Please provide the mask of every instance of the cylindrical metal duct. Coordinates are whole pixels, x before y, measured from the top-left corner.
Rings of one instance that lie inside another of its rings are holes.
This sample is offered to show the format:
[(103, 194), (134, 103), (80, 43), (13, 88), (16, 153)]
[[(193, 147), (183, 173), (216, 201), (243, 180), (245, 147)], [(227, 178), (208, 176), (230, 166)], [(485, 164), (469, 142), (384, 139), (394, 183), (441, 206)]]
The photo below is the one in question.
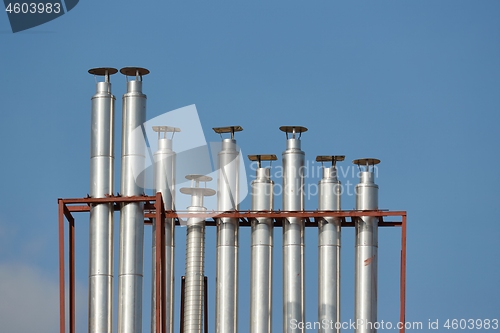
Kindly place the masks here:
[[(90, 211), (89, 297), (89, 333), (112, 332), (112, 306), (113, 274), (113, 204), (102, 203), (104, 204), (92, 204)], [(97, 92), (92, 98), (91, 125), (90, 188), (90, 197), (95, 198), (103, 198), (113, 194), (114, 183), (113, 179), (114, 159), (114, 104), (115, 98), (111, 93), (111, 84), (108, 77), (118, 71), (113, 68), (93, 68), (88, 73), (98, 76), (104, 76), (106, 81), (97, 83)]]
[[(172, 148), (172, 139), (167, 137), (168, 133), (172, 133), (172, 137), (176, 132), (180, 132), (179, 128), (167, 126), (153, 126), (153, 130), (158, 133), (158, 149), (154, 155), (154, 184), (155, 188), (154, 192), (161, 192), (165, 210), (174, 210), (175, 194), (175, 173), (176, 155)], [(168, 324), (162, 332), (169, 333), (173, 332), (174, 294), (174, 250), (175, 240), (174, 236), (175, 226), (175, 222), (173, 218), (166, 218), (164, 231), (165, 237), (165, 267), (163, 268), (165, 279), (165, 289), (166, 293), (165, 298), (168, 302), (164, 305), (166, 308), (164, 312), (166, 316), (165, 321)], [(152, 271), (151, 310), (151, 332), (156, 333), (156, 265), (152, 264)], [(152, 246), (152, 254), (154, 264), (156, 255), (156, 246), (154, 242), (157, 222), (153, 219), (152, 230), (153, 239)]]
[[(320, 219), (318, 223), (318, 320), (321, 324), (318, 332), (326, 333), (341, 332), (335, 324), (340, 321), (340, 257), (341, 235), (341, 219), (337, 217), (326, 217)], [(323, 177), (319, 182), (318, 201), (318, 210), (323, 211), (328, 210), (337, 211), (341, 210), (341, 184), (337, 177), (336, 161), (344, 161), (345, 156), (318, 156), (315, 161), (322, 162), (332, 161), (332, 167), (323, 167)]]
[[(118, 333), (140, 333), (142, 329), (142, 304), (144, 233), (144, 204), (137, 202), (122, 204), (120, 212), (120, 249), (118, 299)], [(129, 67), (120, 69), (121, 73), (127, 76), (135, 76), (136, 80), (127, 81), (127, 93), (123, 95), (122, 118), (121, 195), (125, 197), (144, 195), (143, 183), (135, 177), (144, 169), (145, 161), (145, 140), (136, 130), (140, 131), (146, 120), (146, 96), (142, 92), (142, 77), (150, 72), (146, 69)]]
[[(273, 222), (273, 218), (256, 218), (251, 221), (251, 263), (250, 306), (251, 310), (250, 315), (250, 333), (270, 333), (272, 329), (272, 274)], [(261, 160), (267, 160), (272, 161), (277, 160), (276, 155), (249, 155), (250, 161), (258, 161), (258, 168), (256, 172), (256, 178), (252, 182), (252, 211), (272, 211), (274, 206), (274, 194), (273, 190), (274, 183), (270, 177), (270, 168), (261, 168)]]
[[(356, 231), (355, 246), (355, 321), (361, 324), (356, 326), (355, 333), (371, 333), (376, 332), (375, 326), (377, 319), (377, 285), (378, 217), (363, 216), (356, 219), (355, 226)], [(380, 160), (371, 158), (354, 160), (353, 163), (359, 166), (366, 165), (366, 170), (360, 172), (360, 182), (356, 187), (356, 210), (374, 210), (378, 209), (378, 187), (374, 182), (374, 165), (380, 163)], [(369, 169), (371, 164), (372, 170)]]
[[(216, 300), (216, 333), (237, 333), (237, 301), (238, 297), (237, 286), (238, 282), (237, 278), (238, 272), (238, 228), (239, 224), (237, 218), (217, 218), (217, 247)], [(239, 126), (214, 128), (215, 132), (220, 134), (225, 133), (231, 133), (231, 139), (223, 139), (222, 144), (222, 148), (218, 155), (218, 190), (217, 194), (218, 204), (218, 211), (237, 211), (239, 208), (238, 188), (239, 180), (239, 150), (234, 139), (234, 133), (244, 129)]]
[[(204, 266), (205, 244), (205, 219), (192, 217), (187, 219), (186, 256), (185, 289), (184, 294), (184, 314), (183, 333), (201, 333), (203, 328), (204, 282)], [(181, 193), (187, 194), (191, 195), (191, 206), (188, 207), (188, 211), (194, 213), (205, 212), (206, 208), (203, 205), (203, 196), (213, 196), (216, 192), (212, 189), (199, 187), (199, 183), (211, 181), (211, 177), (199, 175), (188, 175), (186, 178), (193, 181), (194, 185), (190, 188), (180, 188)]]
[[(304, 218), (287, 218), (283, 222), (283, 332), (289, 333), (304, 332), (304, 325), (294, 325), (294, 323), (303, 323), (305, 319), (304, 303), (305, 299), (304, 260)], [(308, 129), (300, 126), (283, 126), (279, 129), (287, 134), (287, 149), (282, 153), (283, 173), (283, 188), (282, 192), (283, 208), (284, 211), (300, 211), (304, 210), (304, 165), (305, 155), (301, 148), (300, 135)]]

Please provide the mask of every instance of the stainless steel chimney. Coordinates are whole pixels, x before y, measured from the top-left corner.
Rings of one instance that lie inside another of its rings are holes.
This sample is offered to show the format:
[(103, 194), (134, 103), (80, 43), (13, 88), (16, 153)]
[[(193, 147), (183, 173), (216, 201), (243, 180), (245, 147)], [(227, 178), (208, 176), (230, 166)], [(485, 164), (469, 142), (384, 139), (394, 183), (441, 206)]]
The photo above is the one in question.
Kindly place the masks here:
[[(377, 321), (377, 297), (378, 229), (378, 217), (364, 216), (356, 219), (355, 226), (356, 231), (355, 248), (355, 321), (361, 324), (356, 326), (355, 333), (369, 333), (376, 332), (375, 325)], [(374, 165), (380, 163), (380, 160), (372, 158), (356, 159), (352, 162), (360, 167), (366, 166), (365, 171), (360, 171), (360, 182), (356, 187), (356, 210), (374, 210), (378, 209), (378, 187), (374, 182)]]
[[(186, 253), (185, 293), (184, 314), (183, 333), (202, 333), (203, 324), (204, 277), (205, 236), (205, 219), (194, 217), (187, 220)], [(191, 206), (187, 207), (189, 212), (194, 213), (205, 212), (206, 208), (203, 205), (203, 196), (213, 196), (216, 192), (212, 189), (199, 187), (199, 183), (211, 181), (211, 177), (200, 175), (189, 175), (185, 177), (192, 182), (192, 188), (180, 188), (181, 193), (187, 194), (191, 195)]]
[[(216, 333), (237, 333), (237, 306), (238, 294), (237, 290), (238, 280), (238, 230), (239, 224), (237, 218), (217, 218), (217, 248), (216, 303)], [(214, 128), (215, 132), (220, 134), (227, 133), (231, 133), (231, 139), (222, 139), (222, 148), (218, 155), (218, 190), (217, 194), (218, 210), (223, 212), (239, 210), (239, 200), (238, 196), (239, 186), (239, 151), (234, 138), (234, 133), (244, 130), (239, 126)]]
[[(283, 332), (289, 333), (304, 332), (304, 325), (292, 325), (292, 323), (304, 323), (305, 317), (304, 304), (305, 300), (304, 265), (304, 218), (287, 218), (283, 222)], [(282, 193), (283, 207), (283, 211), (300, 211), (304, 210), (304, 164), (305, 154), (301, 149), (301, 143), (300, 138), (302, 133), (308, 129), (300, 126), (283, 126), (279, 129), (287, 134), (287, 149), (282, 153), (283, 173), (283, 189)]]
[[(92, 204), (90, 211), (89, 296), (89, 333), (112, 332), (112, 302), (113, 280), (113, 204)], [(104, 76), (105, 82), (97, 82), (97, 92), (92, 98), (91, 125), (90, 191), (90, 197), (95, 198), (102, 198), (113, 194), (114, 183), (113, 179), (114, 161), (114, 104), (115, 98), (111, 93), (111, 85), (109, 77), (118, 71), (114, 68), (94, 68), (89, 70), (90, 74), (97, 76)]]
[[(272, 329), (272, 280), (273, 236), (273, 218), (256, 218), (251, 221), (251, 263), (250, 306), (251, 310), (250, 315), (250, 333), (270, 333)], [(268, 212), (273, 210), (274, 204), (274, 183), (270, 177), (270, 168), (263, 168), (260, 161), (273, 161), (277, 160), (276, 155), (249, 155), (249, 160), (258, 162), (258, 167), (256, 173), (256, 178), (252, 182), (252, 211), (263, 212)]]
[[(122, 205), (120, 212), (120, 251), (118, 297), (118, 333), (140, 333), (142, 329), (142, 309), (144, 230), (144, 203), (133, 202)], [(127, 93), (123, 95), (122, 116), (122, 152), (121, 175), (121, 195), (125, 197), (144, 195), (142, 180), (136, 178), (144, 168), (145, 162), (145, 139), (134, 130), (138, 128), (140, 132), (146, 120), (146, 96), (142, 92), (142, 76), (149, 74), (148, 69), (132, 67), (121, 68), (120, 72), (128, 77), (135, 77), (135, 80), (127, 81)]]
[[(158, 133), (158, 149), (154, 155), (154, 184), (155, 188), (154, 192), (161, 192), (164, 204), (165, 210), (174, 210), (175, 194), (175, 176), (176, 154), (172, 149), (173, 137), (176, 132), (180, 132), (179, 128), (167, 126), (153, 126), (153, 130)], [(166, 317), (165, 322), (167, 325), (162, 332), (169, 333), (173, 332), (174, 294), (174, 251), (175, 239), (174, 235), (175, 227), (175, 222), (173, 218), (166, 218), (164, 231), (165, 237), (165, 265), (164, 270), (165, 282), (164, 280), (166, 294), (165, 298), (167, 301), (164, 312)], [(156, 332), (156, 265), (152, 264), (152, 271), (151, 310), (151, 333)], [(154, 240), (152, 243), (152, 258), (156, 258), (156, 246)], [(154, 219), (152, 229), (153, 241), (155, 236), (157, 223)], [(167, 134), (172, 132), (172, 137), (168, 139)]]
[[(340, 257), (341, 235), (341, 219), (337, 217), (326, 217), (320, 219), (318, 223), (318, 320), (321, 324), (320, 328), (317, 332), (326, 333), (340, 332), (340, 329), (336, 328), (335, 324), (340, 321)], [(332, 167), (323, 167), (323, 177), (319, 182), (318, 201), (319, 199), (318, 208), (321, 212), (327, 210), (337, 211), (341, 210), (341, 184), (337, 177), (337, 173), (336, 162), (345, 160), (345, 156), (317, 156), (316, 162), (332, 162)]]

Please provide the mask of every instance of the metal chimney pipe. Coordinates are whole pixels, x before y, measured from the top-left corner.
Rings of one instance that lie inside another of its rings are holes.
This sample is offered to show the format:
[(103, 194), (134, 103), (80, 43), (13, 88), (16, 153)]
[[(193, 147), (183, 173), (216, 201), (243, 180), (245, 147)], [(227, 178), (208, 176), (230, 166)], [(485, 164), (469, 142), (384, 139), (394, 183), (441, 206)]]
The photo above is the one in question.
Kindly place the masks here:
[[(112, 332), (113, 252), (113, 216), (114, 210), (112, 204), (92, 204), (90, 211), (89, 297), (89, 333)], [(92, 98), (91, 125), (90, 186), (90, 197), (95, 198), (103, 198), (109, 195), (113, 195), (114, 145), (114, 104), (115, 98), (111, 93), (111, 84), (108, 78), (118, 71), (113, 68), (92, 68), (88, 72), (96, 76), (104, 76), (105, 82), (97, 82), (97, 92)]]
[[(327, 333), (340, 332), (340, 329), (335, 329), (335, 324), (340, 321), (340, 257), (341, 235), (341, 219), (334, 217), (326, 217), (319, 220), (318, 225), (318, 320), (321, 324), (318, 332)], [(323, 211), (328, 210), (337, 211), (341, 210), (341, 184), (337, 177), (336, 161), (344, 161), (345, 156), (317, 156), (316, 161), (323, 162), (332, 161), (332, 167), (323, 167), (323, 178), (319, 181), (318, 204), (318, 210)]]
[[(305, 319), (304, 303), (305, 299), (304, 266), (304, 218), (287, 218), (283, 223), (283, 328), (283, 332), (288, 333), (304, 332), (304, 325), (292, 325), (293, 322), (299, 323), (303, 323)], [(279, 129), (287, 134), (287, 149), (282, 153), (283, 173), (283, 193), (282, 198), (284, 211), (300, 211), (304, 210), (304, 164), (305, 154), (301, 149), (301, 143), (300, 138), (302, 133), (308, 129), (300, 126), (283, 126)]]
[[(216, 287), (216, 333), (237, 333), (237, 304), (238, 294), (237, 290), (238, 280), (238, 232), (239, 222), (237, 218), (217, 218), (217, 269), (216, 278), (217, 282)], [(218, 155), (218, 190), (217, 194), (218, 204), (218, 211), (237, 211), (239, 207), (238, 193), (239, 189), (238, 185), (239, 181), (239, 152), (234, 137), (234, 133), (244, 130), (239, 126), (214, 128), (215, 132), (220, 134), (225, 133), (231, 133), (231, 139), (222, 139), (222, 149)]]
[[(165, 210), (174, 210), (175, 194), (175, 173), (176, 155), (172, 148), (172, 142), (173, 136), (176, 132), (180, 132), (179, 128), (167, 126), (153, 126), (153, 130), (158, 133), (158, 149), (154, 155), (154, 184), (155, 188), (154, 192), (161, 192), (164, 203)], [(174, 293), (174, 250), (175, 240), (174, 236), (175, 226), (175, 222), (173, 218), (165, 218), (165, 267), (163, 268), (165, 271), (165, 289), (166, 293), (165, 298), (168, 302), (164, 305), (166, 308), (164, 312), (166, 316), (165, 321), (167, 325), (164, 329), (164, 333), (169, 333), (173, 332)], [(156, 265), (152, 264), (152, 271), (151, 310), (151, 333), (156, 332)], [(152, 258), (156, 258), (156, 245), (154, 241), (152, 243)], [(156, 233), (156, 220), (153, 220), (152, 229), (153, 241)], [(167, 137), (168, 133), (172, 133), (172, 138)]]
[[(184, 304), (184, 314), (183, 333), (201, 333), (203, 328), (204, 282), (205, 231), (205, 219), (192, 217), (187, 219), (186, 256), (185, 289)], [(187, 194), (191, 195), (191, 206), (188, 207), (188, 211), (194, 213), (205, 212), (206, 208), (203, 205), (203, 197), (215, 195), (216, 192), (212, 189), (199, 187), (199, 183), (211, 181), (211, 177), (200, 175), (189, 175), (185, 177), (192, 181), (193, 186), (190, 188), (180, 188), (181, 193)]]
[[(369, 333), (376, 332), (374, 326), (377, 320), (377, 285), (378, 217), (364, 216), (356, 219), (355, 226), (356, 233), (355, 246), (355, 321), (362, 324), (356, 326), (355, 333)], [(374, 210), (378, 209), (378, 187), (374, 182), (374, 165), (380, 163), (380, 160), (371, 158), (354, 160), (353, 163), (359, 166), (366, 165), (366, 171), (360, 171), (360, 182), (356, 187), (356, 210)]]
[[(118, 298), (118, 333), (140, 333), (142, 329), (142, 306), (144, 231), (144, 203), (128, 203), (122, 205), (120, 212), (120, 247)], [(121, 195), (125, 197), (144, 195), (143, 185), (134, 176), (134, 169), (136, 174), (144, 168), (145, 158), (145, 140), (133, 135), (133, 131), (137, 128), (143, 126), (146, 120), (146, 96), (142, 92), (142, 77), (150, 72), (145, 68), (126, 67), (119, 71), (126, 76), (135, 76), (136, 80), (127, 81), (127, 93), (123, 95), (122, 116), (122, 148), (121, 171)]]
[[(273, 218), (256, 218), (251, 221), (251, 232), (252, 236), (251, 251), (251, 263), (250, 306), (251, 310), (250, 315), (250, 333), (270, 333), (272, 328), (272, 276), (273, 222)], [(263, 168), (260, 161), (272, 161), (277, 160), (276, 155), (248, 155), (250, 161), (258, 161), (258, 168), (256, 172), (256, 179), (252, 181), (252, 211), (272, 211), (274, 206), (274, 183), (270, 177), (270, 168)]]

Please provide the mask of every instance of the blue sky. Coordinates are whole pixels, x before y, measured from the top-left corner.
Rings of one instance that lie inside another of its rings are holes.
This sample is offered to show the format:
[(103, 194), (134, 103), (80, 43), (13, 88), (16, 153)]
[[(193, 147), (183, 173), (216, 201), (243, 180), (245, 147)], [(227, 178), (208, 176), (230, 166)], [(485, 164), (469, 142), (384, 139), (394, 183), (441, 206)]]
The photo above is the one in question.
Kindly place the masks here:
[[(407, 320), (424, 322), (424, 329), (428, 320), (500, 318), (500, 271), (498, 267), (500, 228), (497, 218), (500, 196), (499, 156), (500, 64), (500, 3), (496, 1), (274, 1), (192, 1), (178, 2), (130, 1), (112, 2), (82, 1), (69, 13), (53, 21), (28, 31), (12, 34), (6, 14), (0, 16), (2, 76), (0, 85), (1, 115), (2, 184), (0, 194), (0, 321), (5, 332), (56, 332), (58, 327), (57, 197), (83, 197), (89, 192), (89, 150), (90, 98), (96, 89), (93, 77), (86, 73), (89, 68), (139, 66), (148, 68), (152, 73), (144, 78), (148, 119), (195, 103), (207, 141), (220, 141), (211, 127), (241, 125), (245, 130), (236, 137), (245, 154), (272, 153), (280, 156), (285, 147), (285, 137), (277, 128), (282, 125), (301, 125), (309, 128), (301, 143), (311, 164), (316, 155), (346, 154), (345, 169), (354, 158), (375, 157), (383, 160), (379, 167), (380, 208), (408, 211), (408, 243)], [(380, 231), (379, 320), (397, 321), (399, 229)], [(78, 249), (78, 332), (86, 332), (88, 215), (77, 215)], [(342, 321), (353, 317), (353, 230), (343, 230)], [(307, 276), (306, 320), (316, 320), (316, 229), (307, 229)], [(275, 231), (274, 331), (281, 332), (281, 229)], [(248, 331), (248, 268), (241, 264), (240, 332)], [(211, 280), (210, 308), (214, 309), (215, 230), (207, 230), (207, 274)], [(116, 141), (120, 140), (121, 96), (125, 91), (125, 77), (112, 76), (113, 92), (117, 96)], [(177, 292), (183, 269), (185, 229), (177, 229)], [(249, 230), (241, 231), (240, 262), (249, 262)], [(343, 209), (354, 208), (354, 196), (343, 196)], [(306, 201), (306, 209), (317, 208), (317, 197)], [(350, 173), (341, 182), (358, 182)], [(306, 183), (317, 183), (317, 176), (309, 176)], [(144, 309), (149, 312), (146, 284)], [(213, 314), (210, 318), (210, 332), (214, 331)], [(146, 315), (143, 332), (149, 331)], [(250, 209), (248, 199), (240, 207)], [(119, 162), (120, 149), (118, 144), (115, 153)], [(276, 208), (282, 207), (277, 197)]]

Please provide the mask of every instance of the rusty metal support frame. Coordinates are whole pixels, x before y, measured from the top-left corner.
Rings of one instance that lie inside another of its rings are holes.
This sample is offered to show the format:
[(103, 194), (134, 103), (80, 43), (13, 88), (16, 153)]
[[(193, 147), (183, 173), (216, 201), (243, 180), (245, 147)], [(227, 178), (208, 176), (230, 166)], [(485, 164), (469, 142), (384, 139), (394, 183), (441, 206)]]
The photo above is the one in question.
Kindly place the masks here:
[(59, 213), (58, 211), (59, 248), (60, 312), (60, 333), (66, 333), (66, 308), (65, 285), (65, 251), (64, 218), (69, 222), (69, 237), (68, 241), (69, 249), (69, 255), (68, 259), (69, 267), (69, 333), (75, 333), (75, 227), (75, 221), (72, 215), (75, 212), (90, 212), (91, 205), (106, 203), (114, 203), (114, 212), (120, 209), (121, 204), (133, 202), (145, 202), (145, 210), (155, 213), (149, 213), (148, 220), (145, 220), (145, 224), (152, 224), (152, 218), (156, 219), (157, 225), (154, 241), (156, 243), (155, 264), (157, 273), (155, 277), (158, 288), (156, 290), (156, 305), (157, 314), (161, 314), (156, 317), (157, 333), (163, 333), (166, 326), (165, 317), (165, 312), (166, 296), (164, 270), (161, 268), (165, 266), (165, 253), (163, 250), (165, 243), (164, 226), (166, 217), (161, 193), (159, 192), (154, 196), (118, 197), (98, 198), (58, 199)]
[[(157, 226), (154, 240), (156, 244), (155, 262), (156, 268), (156, 284), (161, 287), (156, 289), (156, 312), (161, 315), (156, 318), (156, 333), (163, 333), (166, 326), (165, 315), (166, 293), (162, 268), (165, 264), (165, 254), (162, 250), (165, 244), (164, 227), (165, 218), (174, 218), (176, 225), (180, 225), (182, 220), (191, 217), (197, 217), (206, 219), (206, 226), (216, 226), (214, 217), (221, 218), (227, 217), (238, 218), (241, 227), (250, 226), (252, 219), (265, 217), (274, 219), (274, 227), (281, 227), (285, 218), (300, 217), (305, 218), (305, 227), (317, 227), (319, 220), (324, 217), (338, 217), (342, 219), (341, 227), (354, 227), (357, 218), (363, 216), (373, 216), (379, 218), (379, 227), (401, 227), (400, 297), (400, 321), (403, 325), (399, 332), (404, 333), (406, 294), (406, 248), (407, 216), (406, 211), (394, 211), (382, 210), (360, 211), (355, 210), (341, 211), (267, 211), (260, 212), (252, 211), (189, 213), (185, 211), (165, 211), (161, 194), (159, 191), (155, 196), (138, 196), (130, 197), (112, 196), (105, 198), (88, 198), (58, 199), (59, 261), (60, 269), (59, 273), (60, 285), (60, 333), (66, 333), (65, 260), (65, 252), (64, 219), (69, 222), (68, 239), (69, 252), (68, 256), (69, 274), (69, 333), (75, 333), (75, 221), (71, 213), (82, 212), (90, 212), (91, 204), (113, 203), (115, 211), (119, 210), (122, 203), (139, 202), (145, 202), (145, 224), (152, 224), (153, 219), (161, 222)], [(384, 221), (384, 217), (401, 217), (401, 221)], [(207, 292), (205, 288), (205, 309), (207, 306)]]

